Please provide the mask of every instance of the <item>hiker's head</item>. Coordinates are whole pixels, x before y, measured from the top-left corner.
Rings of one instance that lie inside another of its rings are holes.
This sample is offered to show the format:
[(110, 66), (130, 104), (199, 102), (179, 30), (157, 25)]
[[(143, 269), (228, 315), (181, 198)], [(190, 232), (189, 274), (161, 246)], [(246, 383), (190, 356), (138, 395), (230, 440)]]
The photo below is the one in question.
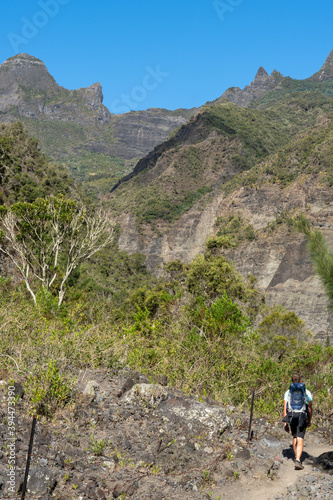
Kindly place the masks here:
[(292, 375), (292, 382), (295, 383), (299, 383), (301, 382), (301, 378), (300, 374), (296, 373), (297, 374)]

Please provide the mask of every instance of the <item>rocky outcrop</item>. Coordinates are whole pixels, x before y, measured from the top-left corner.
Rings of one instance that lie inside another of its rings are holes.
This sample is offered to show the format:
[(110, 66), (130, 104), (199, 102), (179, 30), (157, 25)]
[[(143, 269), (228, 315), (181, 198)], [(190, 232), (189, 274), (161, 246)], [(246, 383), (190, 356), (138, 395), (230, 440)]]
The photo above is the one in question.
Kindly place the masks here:
[(253, 81), (242, 89), (238, 87), (233, 87), (226, 90), (223, 95), (214, 102), (218, 102), (224, 100), (231, 102), (243, 107), (248, 107), (252, 102), (261, 98), (269, 91), (273, 89), (281, 89), (281, 83), (284, 78), (282, 74), (275, 70), (269, 75), (263, 67), (260, 67)]
[[(136, 194), (136, 211), (130, 203), (123, 201), (124, 213), (117, 217), (122, 229), (119, 240), (121, 250), (146, 254), (148, 268), (158, 275), (162, 274), (164, 262), (179, 259), (183, 262), (189, 262), (204, 250), (206, 238), (217, 232), (215, 221), (220, 216), (226, 219), (232, 214), (238, 214), (253, 226), (257, 238), (225, 252), (245, 278), (250, 272), (266, 296), (268, 305), (281, 304), (301, 317), (315, 336), (325, 342), (328, 335), (333, 341), (333, 325), (324, 290), (314, 273), (304, 238), (281, 223), (281, 215), (305, 212), (325, 233), (333, 247), (332, 220), (333, 205), (331, 193), (332, 123), (330, 117), (333, 101), (318, 91), (312, 94), (308, 91), (295, 95), (293, 90), (290, 95), (286, 92), (283, 102), (271, 107), (272, 121), (257, 128), (257, 118), (271, 116), (269, 111), (259, 112), (224, 103), (204, 108), (174, 135), (172, 139), (158, 146), (148, 155), (139, 161), (131, 174), (121, 180), (111, 196), (115, 201), (127, 198), (132, 201)], [(209, 186), (210, 191), (188, 209), (169, 218), (155, 206), (151, 193), (155, 188), (160, 205), (177, 206), (177, 196), (180, 191), (193, 193), (200, 184)], [(263, 145), (262, 137), (277, 138), (278, 127), (287, 117), (288, 129), (274, 145)], [(266, 158), (260, 157), (247, 167), (246, 162), (254, 153), (247, 148), (249, 144), (255, 145), (255, 152), (266, 152)], [(262, 67), (255, 78), (259, 87), (270, 78)], [(139, 211), (140, 195), (156, 212)], [(303, 118), (296, 126), (299, 112)], [(257, 136), (245, 133), (259, 131)], [(325, 103), (317, 109), (316, 102)], [(231, 194), (224, 196), (222, 189)], [(270, 147), (273, 154), (267, 154)], [(232, 115), (233, 120), (225, 120)]]
[[(232, 87), (228, 89), (214, 102), (218, 102), (224, 100), (231, 102), (243, 107), (247, 107), (254, 104), (258, 100), (264, 96), (268, 92), (272, 90), (278, 91), (283, 89), (283, 84), (284, 80), (287, 80), (281, 73), (275, 70), (269, 75), (263, 67), (260, 67), (253, 81), (242, 89), (238, 87)], [(307, 80), (324, 81), (333, 78), (333, 49), (330, 53), (321, 69)]]

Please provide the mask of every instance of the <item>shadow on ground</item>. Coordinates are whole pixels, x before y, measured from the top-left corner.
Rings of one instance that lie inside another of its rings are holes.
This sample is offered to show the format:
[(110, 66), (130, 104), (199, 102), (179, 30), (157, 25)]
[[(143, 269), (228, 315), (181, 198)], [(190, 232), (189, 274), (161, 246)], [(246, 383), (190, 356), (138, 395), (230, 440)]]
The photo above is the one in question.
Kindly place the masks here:
[[(295, 457), (292, 445), (290, 445), (289, 448), (283, 449), (282, 453), (285, 458), (290, 459), (294, 459)], [(314, 458), (306, 452), (303, 451), (301, 458), (302, 463), (305, 460), (311, 460), (311, 462)]]
[[(333, 475), (333, 451), (329, 451), (323, 453), (317, 457), (309, 455), (308, 453), (303, 451), (301, 458), (301, 461), (314, 466), (319, 469), (329, 474)], [(288, 459), (294, 459), (294, 453), (292, 445), (282, 451), (283, 456)]]

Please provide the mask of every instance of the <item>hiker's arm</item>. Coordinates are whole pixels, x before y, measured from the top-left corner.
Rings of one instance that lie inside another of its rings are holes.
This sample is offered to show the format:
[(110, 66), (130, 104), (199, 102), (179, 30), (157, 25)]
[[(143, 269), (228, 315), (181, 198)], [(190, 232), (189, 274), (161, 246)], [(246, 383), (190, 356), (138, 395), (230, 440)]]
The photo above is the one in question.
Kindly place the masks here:
[[(283, 414), (283, 419), (287, 414), (287, 401), (284, 401)], [(289, 426), (287, 422), (284, 422), (284, 428), (286, 432), (289, 432)]]
[(309, 416), (308, 425), (312, 424), (311, 423), (312, 417), (312, 402), (311, 400), (308, 404)]

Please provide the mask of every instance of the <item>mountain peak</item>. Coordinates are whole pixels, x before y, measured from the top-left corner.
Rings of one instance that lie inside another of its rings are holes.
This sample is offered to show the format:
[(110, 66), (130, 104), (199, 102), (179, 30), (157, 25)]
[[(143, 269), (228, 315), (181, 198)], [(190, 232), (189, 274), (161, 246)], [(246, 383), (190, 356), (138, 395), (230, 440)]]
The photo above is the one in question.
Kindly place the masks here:
[(255, 80), (256, 82), (256, 80), (268, 77), (268, 74), (266, 70), (261, 66), (258, 70), (256, 74), (254, 82)]
[(333, 78), (333, 51), (332, 49), (321, 69), (317, 72), (310, 78), (313, 80), (322, 81), (327, 80)]
[(21, 53), (9, 58), (0, 65), (0, 88), (8, 88), (14, 86), (20, 86), (30, 88), (36, 88), (44, 90), (55, 89), (59, 88), (58, 84), (50, 74), (43, 62), (37, 58), (25, 53)]
[(7, 63), (19, 62), (28, 61), (33, 62), (40, 63), (44, 64), (41, 60), (37, 58), (26, 53), (20, 53), (7, 59), (4, 63), (4, 64)]
[(101, 105), (103, 101), (103, 97), (102, 86), (100, 82), (96, 82), (88, 87), (78, 89), (78, 91), (81, 95), (85, 97), (86, 101), (93, 107), (97, 107)]

